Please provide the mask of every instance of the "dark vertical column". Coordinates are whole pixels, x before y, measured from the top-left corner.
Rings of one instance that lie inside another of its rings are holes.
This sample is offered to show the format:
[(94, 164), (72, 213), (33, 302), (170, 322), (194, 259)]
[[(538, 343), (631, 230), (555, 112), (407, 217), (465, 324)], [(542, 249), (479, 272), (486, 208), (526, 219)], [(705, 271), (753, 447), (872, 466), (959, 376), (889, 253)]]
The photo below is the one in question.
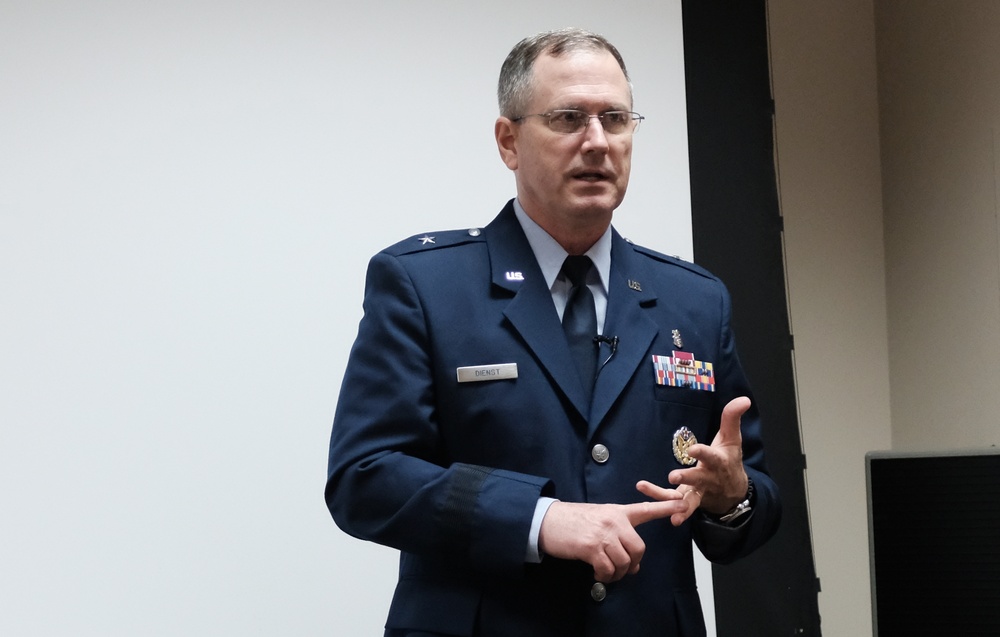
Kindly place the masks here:
[(792, 360), (793, 341), (789, 329), (783, 259), (781, 218), (778, 203), (773, 150), (773, 106), (770, 91), (766, 0), (682, 0), (690, 156), (694, 251), (696, 261), (723, 279), (733, 295), (735, 329), (741, 357), (765, 422), (765, 442), (769, 467), (780, 488), (784, 507), (783, 522), (776, 536), (760, 550), (733, 565), (713, 567), (718, 637), (819, 636), (818, 586), (813, 559), (804, 481), (805, 462), (798, 428)]

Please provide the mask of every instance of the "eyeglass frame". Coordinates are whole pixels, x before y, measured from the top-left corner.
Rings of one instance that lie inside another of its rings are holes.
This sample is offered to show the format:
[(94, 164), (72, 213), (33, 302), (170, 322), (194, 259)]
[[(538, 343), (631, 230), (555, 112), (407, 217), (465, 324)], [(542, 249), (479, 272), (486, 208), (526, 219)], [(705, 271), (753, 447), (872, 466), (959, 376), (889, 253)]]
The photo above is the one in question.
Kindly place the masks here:
[[(571, 135), (581, 134), (589, 128), (591, 119), (598, 119), (605, 134), (614, 135), (623, 135), (635, 132), (645, 117), (635, 111), (615, 110), (609, 110), (594, 115), (580, 109), (554, 109), (545, 113), (524, 114), (511, 119), (512, 122), (521, 123), (526, 117), (541, 117), (546, 118), (546, 125), (549, 130), (558, 134)], [(576, 131), (559, 131), (552, 128), (551, 121), (554, 114), (571, 112), (582, 114), (589, 119)], [(629, 121), (634, 122), (631, 130), (626, 130), (616, 133), (609, 131), (606, 126), (604, 117), (613, 113), (624, 113), (630, 115)]]

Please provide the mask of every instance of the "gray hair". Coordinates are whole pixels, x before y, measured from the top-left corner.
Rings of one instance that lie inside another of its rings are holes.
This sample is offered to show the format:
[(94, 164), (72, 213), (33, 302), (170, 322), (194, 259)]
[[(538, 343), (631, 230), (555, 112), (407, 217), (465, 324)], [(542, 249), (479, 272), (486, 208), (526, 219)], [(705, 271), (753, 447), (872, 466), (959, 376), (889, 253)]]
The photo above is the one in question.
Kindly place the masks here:
[(612, 54), (619, 65), (628, 83), (631, 98), (632, 85), (622, 57), (614, 45), (602, 36), (582, 29), (569, 28), (560, 30), (544, 32), (524, 39), (513, 48), (502, 65), (499, 79), (497, 92), (500, 115), (512, 119), (525, 114), (520, 111), (526, 107), (532, 95), (533, 64), (542, 53), (558, 57), (565, 53), (584, 50), (591, 51), (606, 51)]

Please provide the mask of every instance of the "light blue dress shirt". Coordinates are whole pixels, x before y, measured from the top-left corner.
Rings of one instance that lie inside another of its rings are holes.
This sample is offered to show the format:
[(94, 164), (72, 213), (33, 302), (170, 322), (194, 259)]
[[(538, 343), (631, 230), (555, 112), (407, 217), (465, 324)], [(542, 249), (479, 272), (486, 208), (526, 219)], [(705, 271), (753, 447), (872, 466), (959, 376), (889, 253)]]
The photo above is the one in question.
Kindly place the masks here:
[[(527, 215), (517, 199), (514, 199), (514, 211), (539, 265), (551, 294), (556, 309), (561, 322), (572, 285), (566, 278), (559, 276), (568, 253), (558, 242)], [(607, 311), (607, 283), (610, 275), (611, 245), (611, 230), (610, 225), (601, 237), (585, 254), (590, 257), (595, 266), (590, 272), (587, 283), (594, 297), (598, 331), (602, 335)], [(542, 521), (550, 505), (557, 500), (543, 496), (538, 500), (532, 521), (526, 553), (526, 562), (537, 563), (541, 561), (538, 539)]]

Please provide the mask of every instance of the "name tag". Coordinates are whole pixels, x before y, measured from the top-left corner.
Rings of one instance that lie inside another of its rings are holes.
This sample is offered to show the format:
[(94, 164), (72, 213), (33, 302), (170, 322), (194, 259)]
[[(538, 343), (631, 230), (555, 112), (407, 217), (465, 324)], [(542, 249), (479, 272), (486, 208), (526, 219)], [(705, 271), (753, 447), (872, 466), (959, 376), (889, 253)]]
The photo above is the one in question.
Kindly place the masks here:
[(517, 363), (499, 364), (478, 366), (462, 367), (457, 368), (457, 379), (458, 383), (475, 382), (518, 378)]

